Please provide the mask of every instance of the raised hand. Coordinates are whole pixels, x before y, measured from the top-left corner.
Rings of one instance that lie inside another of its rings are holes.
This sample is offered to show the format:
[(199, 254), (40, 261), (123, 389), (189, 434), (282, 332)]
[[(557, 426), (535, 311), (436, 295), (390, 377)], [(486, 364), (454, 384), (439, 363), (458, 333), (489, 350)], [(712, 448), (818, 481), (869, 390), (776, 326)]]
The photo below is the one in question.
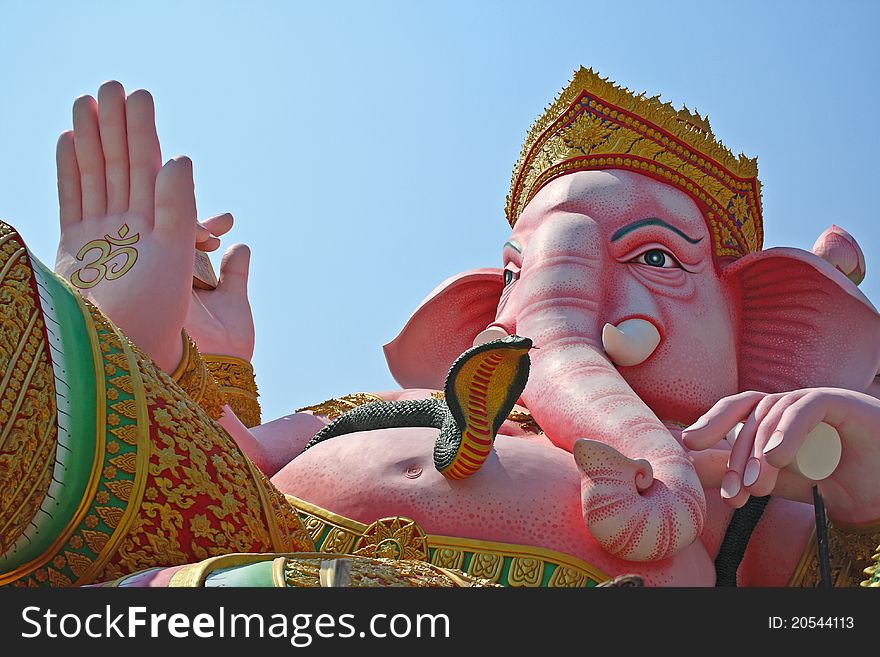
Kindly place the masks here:
[[(224, 255), (221, 265), (218, 285), (214, 290), (193, 289), (185, 324), (187, 331), (203, 353), (218, 354), (237, 357), (247, 361), (251, 360), (254, 347), (254, 328), (251, 311), (247, 295), (247, 286), (250, 251), (244, 244), (237, 244), (230, 247)], [(196, 247), (205, 251), (214, 250), (220, 245), (217, 236), (225, 234), (232, 228), (233, 216), (227, 213), (202, 222), (197, 229)]]
[[(731, 451), (721, 486), (722, 496), (730, 506), (741, 507), (751, 495), (760, 496), (771, 494), (806, 502), (811, 501), (811, 486), (817, 483), (830, 516), (839, 523), (850, 525), (872, 524), (880, 519), (880, 427), (880, 401), (866, 394), (834, 388), (815, 388), (775, 394), (746, 392), (723, 399), (683, 433), (684, 444), (691, 450), (704, 450), (718, 443), (739, 421), (744, 424)], [(840, 435), (842, 450), (840, 463), (828, 478), (815, 483), (788, 469), (807, 436), (821, 421), (831, 425)]]
[(73, 131), (63, 133), (58, 141), (57, 160), (61, 231), (56, 270), (109, 317), (166, 372), (174, 369), (182, 356), (181, 332), (190, 302), (196, 223), (196, 212), (191, 161), (185, 157), (175, 158), (162, 165), (160, 147), (156, 132), (153, 100), (149, 92), (139, 89), (126, 98), (122, 84), (110, 81), (100, 87), (97, 101), (89, 95), (78, 98), (73, 105)]

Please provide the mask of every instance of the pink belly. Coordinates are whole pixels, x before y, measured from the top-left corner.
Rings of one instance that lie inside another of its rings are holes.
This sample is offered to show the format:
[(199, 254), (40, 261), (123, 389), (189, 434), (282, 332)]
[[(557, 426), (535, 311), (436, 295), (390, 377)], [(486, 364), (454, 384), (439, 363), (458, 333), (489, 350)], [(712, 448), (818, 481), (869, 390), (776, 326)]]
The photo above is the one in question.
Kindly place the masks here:
[(435, 429), (392, 429), (357, 433), (335, 438), (312, 448), (280, 470), (271, 480), (281, 491), (366, 524), (383, 517), (399, 515), (415, 519), (427, 533), (534, 546), (573, 555), (610, 575), (633, 573), (643, 576), (649, 585), (706, 586), (714, 585), (714, 565), (702, 544), (698, 541), (671, 559), (646, 564), (617, 560), (603, 551), (585, 529), (581, 513), (580, 476), (571, 454), (555, 447), (508, 436), (497, 436), (494, 450), (480, 472), (465, 481), (448, 481), (433, 467), (432, 452), (437, 433)]

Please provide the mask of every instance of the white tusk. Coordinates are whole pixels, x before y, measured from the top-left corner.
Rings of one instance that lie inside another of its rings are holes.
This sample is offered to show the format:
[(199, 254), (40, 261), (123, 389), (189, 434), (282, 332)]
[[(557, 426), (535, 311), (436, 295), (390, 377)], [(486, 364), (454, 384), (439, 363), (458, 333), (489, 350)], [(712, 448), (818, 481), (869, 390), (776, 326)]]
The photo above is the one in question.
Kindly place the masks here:
[(606, 353), (613, 363), (619, 366), (632, 366), (640, 364), (653, 354), (660, 342), (660, 334), (656, 327), (649, 321), (637, 318), (623, 321), (617, 327), (607, 322), (602, 330), (602, 343)]
[(474, 338), (473, 347), (476, 347), (494, 340), (505, 338), (509, 335), (505, 330), (500, 327), (494, 326), (486, 329), (481, 332)]

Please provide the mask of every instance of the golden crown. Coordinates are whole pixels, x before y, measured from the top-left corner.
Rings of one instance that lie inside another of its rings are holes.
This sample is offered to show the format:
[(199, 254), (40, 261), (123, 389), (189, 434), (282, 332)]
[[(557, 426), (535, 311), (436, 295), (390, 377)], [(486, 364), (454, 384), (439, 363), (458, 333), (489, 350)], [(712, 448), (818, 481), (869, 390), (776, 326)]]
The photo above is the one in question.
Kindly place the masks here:
[(582, 67), (575, 72), (571, 82), (530, 129), (514, 171), (505, 210), (509, 222), (513, 227), (528, 203), (542, 187), (552, 180), (568, 173), (587, 170), (625, 169), (648, 175), (685, 191), (701, 206), (713, 235), (716, 256), (736, 258), (761, 249), (763, 238), (760, 186), (757, 176), (757, 160), (741, 155), (735, 156), (713, 134), (707, 118), (685, 108), (678, 110), (654, 97), (633, 93)]

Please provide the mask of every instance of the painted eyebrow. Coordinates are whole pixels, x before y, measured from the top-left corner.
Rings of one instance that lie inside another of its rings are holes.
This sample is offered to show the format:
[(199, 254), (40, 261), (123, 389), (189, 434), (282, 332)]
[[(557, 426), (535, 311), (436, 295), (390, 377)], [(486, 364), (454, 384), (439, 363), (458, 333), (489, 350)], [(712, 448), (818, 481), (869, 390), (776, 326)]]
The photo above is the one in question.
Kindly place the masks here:
[(690, 237), (686, 234), (676, 227), (661, 219), (656, 217), (649, 217), (632, 222), (617, 230), (613, 235), (611, 239), (612, 242), (619, 240), (627, 234), (639, 228), (647, 226), (660, 226), (669, 229), (684, 239), (691, 244), (697, 244), (702, 241), (703, 237), (697, 238)]
[(512, 241), (508, 241), (504, 243), (503, 248), (505, 248), (509, 247), (518, 253), (522, 254), (521, 248), (517, 242)]

